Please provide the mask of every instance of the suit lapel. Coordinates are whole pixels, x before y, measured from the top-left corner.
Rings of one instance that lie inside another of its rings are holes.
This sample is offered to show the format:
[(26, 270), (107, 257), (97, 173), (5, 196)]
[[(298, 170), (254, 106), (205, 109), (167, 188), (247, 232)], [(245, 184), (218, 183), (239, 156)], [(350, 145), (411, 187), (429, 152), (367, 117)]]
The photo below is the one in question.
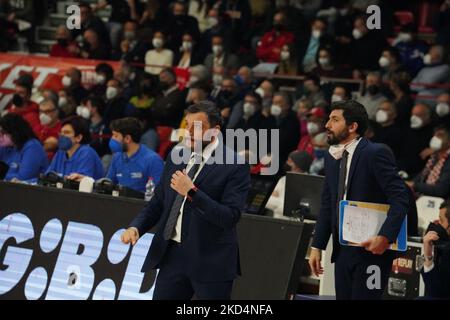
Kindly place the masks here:
[(349, 186), (351, 185), (352, 178), (356, 169), (360, 156), (363, 150), (367, 145), (368, 144), (368, 140), (364, 138), (362, 138), (360, 142), (358, 144), (352, 157), (349, 174), (348, 176), (347, 187), (346, 185), (347, 195), (348, 195)]

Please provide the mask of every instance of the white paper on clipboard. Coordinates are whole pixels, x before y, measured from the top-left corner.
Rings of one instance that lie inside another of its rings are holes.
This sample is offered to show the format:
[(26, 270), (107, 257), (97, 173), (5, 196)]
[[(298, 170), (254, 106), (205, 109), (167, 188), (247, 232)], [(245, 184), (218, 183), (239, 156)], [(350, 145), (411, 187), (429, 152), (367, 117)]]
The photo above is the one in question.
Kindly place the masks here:
[(345, 241), (356, 243), (360, 243), (365, 241), (372, 237), (377, 235), (387, 217), (386, 213), (377, 210), (352, 206), (346, 206), (342, 228), (342, 236)]

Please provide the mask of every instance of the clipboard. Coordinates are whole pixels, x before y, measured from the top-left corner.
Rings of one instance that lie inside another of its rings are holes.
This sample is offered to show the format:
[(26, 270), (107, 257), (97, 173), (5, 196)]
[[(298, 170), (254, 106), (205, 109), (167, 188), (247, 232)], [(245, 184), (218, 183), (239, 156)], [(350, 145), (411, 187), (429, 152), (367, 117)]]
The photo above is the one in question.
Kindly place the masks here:
[[(341, 245), (354, 246), (359, 246), (359, 244), (350, 242), (343, 239), (343, 225), (346, 209), (350, 206), (369, 209), (376, 210), (387, 215), (387, 213), (390, 207), (388, 204), (381, 204), (365, 202), (354, 201), (348, 200), (341, 200), (339, 204), (339, 241)], [(401, 228), (397, 237), (396, 241), (390, 245), (389, 249), (396, 251), (402, 251), (403, 252), (407, 250), (407, 216), (405, 216)]]

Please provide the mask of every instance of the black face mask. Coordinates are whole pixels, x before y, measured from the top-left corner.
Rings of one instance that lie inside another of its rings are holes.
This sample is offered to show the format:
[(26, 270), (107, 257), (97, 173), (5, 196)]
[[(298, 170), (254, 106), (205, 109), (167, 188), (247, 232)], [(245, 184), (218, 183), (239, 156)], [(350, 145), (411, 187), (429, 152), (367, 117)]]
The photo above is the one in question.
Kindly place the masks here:
[(68, 43), (68, 40), (66, 39), (57, 39), (58, 44), (63, 47), (67, 47)]
[(439, 240), (437, 241), (449, 241), (449, 236), (446, 229), (440, 224), (430, 223), (425, 234), (430, 231), (432, 231), (436, 232), (439, 237)]
[(89, 42), (85, 41), (83, 41), (82, 46), (83, 49), (86, 50), (90, 50), (91, 48), (91, 46)]
[(140, 89), (141, 94), (149, 94), (147, 95), (151, 94), (152, 90), (152, 86), (150, 85), (142, 85), (141, 84)]
[(286, 163), (285, 163), (283, 167), (284, 171), (287, 172), (292, 171), (292, 167)]
[(231, 91), (227, 90), (222, 90), (221, 94), (223, 98), (227, 99), (231, 98), (233, 93)]
[(371, 85), (366, 88), (366, 89), (369, 94), (374, 95), (378, 94), (380, 91), (380, 90), (379, 86), (375, 85)]
[(21, 107), (24, 103), (24, 99), (20, 95), (16, 93), (16, 94), (13, 95), (12, 102), (16, 107)]
[(168, 89), (169, 89), (170, 85), (169, 83), (165, 82), (160, 82), (159, 84), (159, 88), (164, 91)]
[(274, 29), (274, 30), (279, 32), (283, 30), (284, 30), (284, 26), (281, 24), (277, 23), (273, 25)]

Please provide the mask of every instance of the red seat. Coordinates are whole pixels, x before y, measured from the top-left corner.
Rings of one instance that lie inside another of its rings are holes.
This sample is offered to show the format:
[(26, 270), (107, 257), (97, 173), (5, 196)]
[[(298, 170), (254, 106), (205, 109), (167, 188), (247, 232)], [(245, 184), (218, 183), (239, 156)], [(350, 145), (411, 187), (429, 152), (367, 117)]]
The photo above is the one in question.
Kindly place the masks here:
[(170, 139), (173, 129), (172, 127), (162, 126), (157, 126), (156, 129), (160, 141), (158, 150), (158, 154), (163, 158), (161, 159), (165, 159), (166, 156), (169, 149), (172, 144), (171, 140)]

